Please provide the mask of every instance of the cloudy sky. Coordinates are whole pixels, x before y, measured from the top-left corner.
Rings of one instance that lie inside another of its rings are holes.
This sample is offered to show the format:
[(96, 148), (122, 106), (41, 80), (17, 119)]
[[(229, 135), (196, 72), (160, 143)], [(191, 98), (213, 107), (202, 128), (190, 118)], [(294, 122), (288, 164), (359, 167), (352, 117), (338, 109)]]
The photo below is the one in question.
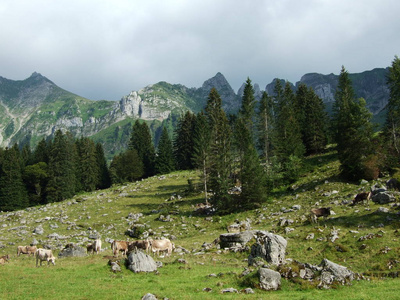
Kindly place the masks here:
[(32, 0), (0, 0), (0, 76), (15, 80), (23, 80), (36, 71), (45, 76), (64, 89), (93, 100), (118, 100), (129, 92), (160, 81), (183, 84), (188, 87), (200, 87), (204, 81), (221, 71), (236, 92), (247, 77), (263, 88), (276, 77), (296, 83), (305, 73), (316, 72), (324, 74), (339, 73), (342, 65), (351, 73), (389, 66), (396, 55), (400, 55), (400, 1), (396, 0), (184, 0)]

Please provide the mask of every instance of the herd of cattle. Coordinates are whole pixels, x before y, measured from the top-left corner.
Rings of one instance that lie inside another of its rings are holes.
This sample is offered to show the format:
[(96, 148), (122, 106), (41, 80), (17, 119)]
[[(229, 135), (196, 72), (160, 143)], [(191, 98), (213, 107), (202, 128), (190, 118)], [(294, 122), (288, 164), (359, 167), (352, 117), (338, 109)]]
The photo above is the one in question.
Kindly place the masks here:
[[(151, 252), (155, 255), (160, 256), (161, 253), (165, 252), (168, 257), (172, 252), (175, 248), (174, 244), (168, 239), (156, 240), (148, 239), (145, 240), (130, 241), (118, 241), (114, 240), (111, 244), (111, 248), (114, 256), (118, 256), (121, 251), (123, 255), (128, 255), (129, 252), (135, 251), (138, 249), (142, 249), (147, 253)], [(56, 258), (53, 254), (52, 250), (48, 249), (38, 248), (35, 246), (17, 246), (17, 256), (20, 256), (21, 254), (34, 255), (36, 259), (36, 267), (38, 267), (38, 263), (41, 267), (43, 261), (47, 261), (48, 266), (51, 262), (54, 266)], [(96, 239), (93, 243), (87, 245), (86, 249), (88, 254), (100, 253), (102, 249), (102, 243), (100, 239)], [(4, 264), (4, 263), (9, 261), (11, 255), (6, 255), (1, 257), (0, 258), (0, 264)]]

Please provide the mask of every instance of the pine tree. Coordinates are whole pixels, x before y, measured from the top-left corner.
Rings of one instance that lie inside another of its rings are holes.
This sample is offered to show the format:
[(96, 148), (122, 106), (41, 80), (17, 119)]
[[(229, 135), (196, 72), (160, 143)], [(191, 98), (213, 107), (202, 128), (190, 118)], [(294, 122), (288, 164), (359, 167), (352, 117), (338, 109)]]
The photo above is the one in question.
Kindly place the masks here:
[(356, 100), (352, 84), (347, 71), (343, 66), (339, 77), (339, 81), (335, 97), (333, 120), (333, 124), (339, 159), (341, 164), (340, 168), (343, 176), (351, 180), (360, 179), (365, 173), (365, 160), (371, 153), (372, 125), (370, 122), (371, 114), (366, 107), (366, 101), (361, 98)]
[(155, 161), (155, 166), (156, 174), (167, 174), (175, 170), (175, 163), (173, 154), (173, 150), (172, 143), (171, 141), (167, 130), (164, 126), (162, 132), (158, 146), (157, 153)]
[(307, 154), (319, 153), (325, 148), (327, 141), (327, 119), (328, 119), (322, 99), (316, 95), (311, 87), (309, 88), (304, 84), (300, 84), (296, 93), (295, 106), (299, 113), (297, 113), (302, 135), (302, 140)]
[(129, 149), (136, 149), (140, 159), (142, 160), (144, 167), (144, 177), (149, 177), (155, 174), (154, 162), (155, 164), (155, 151), (151, 136), (150, 130), (145, 122), (141, 123), (137, 119), (134, 124), (132, 129), (132, 133), (130, 138)]
[(114, 156), (110, 166), (110, 172), (113, 183), (118, 183), (131, 182), (139, 179), (143, 177), (144, 171), (144, 166), (136, 150), (137, 149), (128, 149), (128, 150), (118, 155)]
[(44, 162), (47, 164), (49, 163), (49, 154), (51, 146), (51, 143), (47, 143), (45, 139), (43, 138), (44, 139), (40, 140), (34, 151), (33, 156), (33, 163)]
[(103, 147), (101, 143), (97, 143), (96, 146), (96, 162), (99, 169), (97, 184), (96, 188), (100, 189), (104, 189), (110, 187), (111, 185), (111, 178), (110, 173), (105, 156)]
[(75, 149), (74, 144), (67, 135), (64, 135), (61, 130), (57, 130), (55, 135), (49, 155), (49, 181), (46, 190), (46, 198), (47, 202), (57, 202), (71, 197), (75, 194), (76, 188), (76, 157), (74, 153)]
[(391, 67), (389, 67), (389, 73), (387, 78), (387, 82), (390, 92), (387, 108), (387, 113), (385, 126), (384, 131), (385, 136), (387, 141), (388, 149), (388, 160), (387, 164), (391, 167), (398, 167), (400, 164), (400, 59), (396, 55), (393, 61)]
[(82, 137), (76, 141), (76, 146), (78, 154), (78, 171), (81, 187), (82, 189), (87, 192), (95, 190), (99, 183), (99, 167), (97, 163), (96, 148), (95, 143), (90, 139), (86, 137)]
[(228, 192), (228, 190), (232, 184), (230, 178), (232, 160), (231, 153), (231, 137), (232, 135), (228, 120), (225, 113), (222, 108), (222, 101), (216, 89), (212, 88), (210, 92), (205, 110), (210, 130), (210, 159), (209, 186), (213, 193), (212, 202), (221, 212), (228, 211), (233, 209), (231, 196)]
[(29, 205), (27, 192), (22, 178), (22, 174), (21, 161), (20, 153), (17, 147), (11, 147), (13, 148), (7, 149), (3, 152), (0, 167), (0, 210), (7, 211), (22, 209)]
[(273, 119), (274, 121), (273, 112), (273, 99), (266, 93), (268, 92), (263, 92), (262, 97), (259, 104), (259, 108), (258, 112), (257, 117), (258, 148), (261, 152), (264, 159), (267, 164), (270, 160), (272, 145), (272, 141)]
[(48, 180), (48, 167), (47, 163), (43, 162), (39, 162), (34, 164), (26, 166), (23, 175), (23, 179), (28, 193), (29, 201), (29, 205), (33, 206), (46, 203), (44, 197), (44, 192), (46, 188)]
[(201, 178), (203, 185), (203, 189), (205, 198), (205, 202), (208, 203), (208, 183), (210, 167), (210, 140), (211, 140), (209, 124), (208, 125), (207, 119), (203, 112), (197, 114), (195, 120), (193, 137), (194, 137), (193, 155), (192, 159), (193, 165), (201, 171)]
[(194, 134), (193, 136), (195, 120), (195, 115), (188, 111), (179, 120), (177, 126), (174, 131), (175, 135), (173, 143), (174, 151), (174, 156), (179, 170), (187, 170), (194, 169), (192, 155), (193, 157), (193, 150), (194, 144), (193, 143)]

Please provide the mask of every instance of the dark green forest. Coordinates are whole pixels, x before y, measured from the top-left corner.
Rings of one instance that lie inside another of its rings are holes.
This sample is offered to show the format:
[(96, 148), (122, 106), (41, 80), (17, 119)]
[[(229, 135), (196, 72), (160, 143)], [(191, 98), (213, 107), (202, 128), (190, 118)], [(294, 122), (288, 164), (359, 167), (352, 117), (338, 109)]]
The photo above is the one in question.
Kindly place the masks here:
[(382, 173), (395, 171), (400, 165), (400, 60), (396, 55), (389, 70), (387, 81), (390, 93), (385, 124), (380, 132), (375, 132), (364, 98), (356, 98), (348, 72), (342, 66), (332, 115), (328, 117), (322, 100), (307, 85), (300, 85), (294, 92), (289, 84), (276, 80), (273, 95), (264, 92), (260, 101), (256, 101), (251, 80), (247, 79), (242, 97), (241, 107), (236, 115), (229, 115), (223, 110), (221, 97), (215, 88), (211, 89), (204, 109), (198, 114), (187, 112), (178, 119), (172, 135), (170, 129), (163, 125), (156, 146), (147, 123), (137, 120), (132, 126), (127, 149), (113, 157), (111, 163), (107, 164), (102, 145), (86, 137), (75, 139), (67, 132), (57, 131), (51, 139), (43, 139), (33, 151), (27, 145), (20, 147), (16, 144), (10, 148), (0, 149), (0, 211), (11, 211), (37, 205), (61, 201), (79, 193), (107, 188), (114, 184), (139, 180), (156, 175), (167, 174), (176, 170), (199, 170), (201, 186), (196, 187), (205, 194), (205, 199), (220, 213), (257, 208), (268, 199), (269, 192), (282, 185), (295, 182), (306, 168), (304, 157), (324, 152), (329, 144), (336, 147), (342, 179), (351, 181), (376, 179)]

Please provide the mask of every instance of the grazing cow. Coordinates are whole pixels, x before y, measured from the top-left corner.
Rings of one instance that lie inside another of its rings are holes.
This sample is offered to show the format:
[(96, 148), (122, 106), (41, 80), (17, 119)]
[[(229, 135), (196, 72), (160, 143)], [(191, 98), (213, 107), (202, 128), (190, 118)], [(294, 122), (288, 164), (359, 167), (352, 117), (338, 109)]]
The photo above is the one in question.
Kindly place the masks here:
[(370, 198), (372, 193), (370, 192), (364, 192), (357, 194), (354, 198), (352, 203), (353, 207), (356, 203), (360, 202), (363, 202), (363, 204), (365, 200), (368, 204), (368, 202)]
[(142, 249), (146, 251), (146, 253), (148, 253), (150, 246), (150, 241), (148, 240), (139, 240), (131, 242), (130, 242), (128, 246), (128, 252), (134, 251), (136, 247), (138, 249)]
[(327, 208), (313, 208), (310, 210), (312, 223), (313, 222), (316, 223), (319, 217), (324, 217), (325, 220), (331, 213), (330, 207)]
[(160, 254), (160, 252), (167, 252), (167, 256), (169, 256), (172, 252), (174, 248), (175, 248), (173, 243), (168, 239), (164, 239), (162, 240), (151, 240), (150, 243), (150, 248), (153, 253), (157, 253), (158, 257)]
[(40, 261), (40, 266), (42, 265), (42, 261), (47, 261), (49, 266), (50, 262), (54, 265), (55, 265), (55, 263), (56, 257), (53, 255), (52, 250), (42, 249), (44, 248), (40, 248), (38, 249), (37, 249), (35, 254), (36, 256), (36, 267), (38, 267), (38, 261)]
[(129, 242), (125, 241), (116, 241), (114, 240), (111, 245), (111, 247), (113, 251), (113, 255), (117, 255), (119, 252), (123, 252), (124, 255), (126, 255), (128, 251)]
[(10, 258), (10, 256), (8, 255), (3, 255), (5, 256), (1, 256), (0, 259), (0, 264), (5, 264), (5, 262), (8, 262)]
[(30, 255), (30, 254), (34, 255), (37, 249), (36, 246), (18, 246), (17, 249), (17, 256), (19, 256), (21, 254), (26, 254)]
[(100, 239), (96, 239), (92, 244), (88, 244), (87, 247), (87, 253), (92, 253), (92, 255), (95, 251), (97, 255), (101, 250), (102, 243)]

